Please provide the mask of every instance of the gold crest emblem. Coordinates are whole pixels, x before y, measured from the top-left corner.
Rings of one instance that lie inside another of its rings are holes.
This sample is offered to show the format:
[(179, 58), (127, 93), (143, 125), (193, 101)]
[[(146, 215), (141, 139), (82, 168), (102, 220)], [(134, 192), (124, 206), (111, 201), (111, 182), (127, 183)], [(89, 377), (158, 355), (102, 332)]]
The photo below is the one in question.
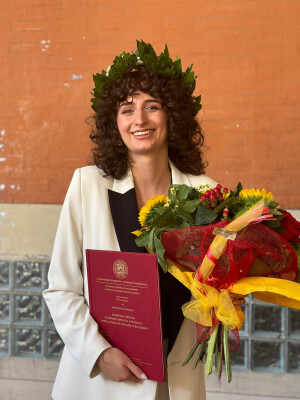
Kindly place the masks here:
[(116, 276), (121, 279), (124, 279), (128, 274), (128, 267), (124, 260), (116, 260), (113, 265), (113, 271)]

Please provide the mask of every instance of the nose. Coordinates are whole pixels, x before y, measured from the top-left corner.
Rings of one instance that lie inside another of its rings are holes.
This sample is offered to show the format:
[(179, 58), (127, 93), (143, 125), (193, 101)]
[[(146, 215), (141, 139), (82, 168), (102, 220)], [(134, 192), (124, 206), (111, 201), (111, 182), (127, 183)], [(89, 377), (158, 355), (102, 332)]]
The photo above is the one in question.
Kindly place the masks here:
[(140, 126), (142, 126), (146, 124), (148, 120), (146, 111), (142, 108), (138, 109), (137, 108), (135, 115), (135, 125)]

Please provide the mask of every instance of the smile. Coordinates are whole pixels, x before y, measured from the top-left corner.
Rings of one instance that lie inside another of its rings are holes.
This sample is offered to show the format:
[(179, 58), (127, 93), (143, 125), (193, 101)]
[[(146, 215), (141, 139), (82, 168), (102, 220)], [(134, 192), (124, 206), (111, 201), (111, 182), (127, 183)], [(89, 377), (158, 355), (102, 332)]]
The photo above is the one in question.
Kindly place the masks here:
[(144, 136), (149, 134), (153, 132), (155, 130), (153, 129), (149, 130), (141, 131), (133, 132), (134, 137), (135, 136)]

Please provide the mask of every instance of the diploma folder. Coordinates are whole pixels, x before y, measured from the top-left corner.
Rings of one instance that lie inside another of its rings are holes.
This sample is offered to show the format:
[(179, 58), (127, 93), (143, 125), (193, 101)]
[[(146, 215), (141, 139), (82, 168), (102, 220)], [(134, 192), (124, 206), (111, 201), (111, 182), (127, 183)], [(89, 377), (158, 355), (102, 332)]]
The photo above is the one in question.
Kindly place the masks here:
[(119, 348), (131, 358), (134, 363), (140, 367), (150, 380), (165, 382), (165, 370), (163, 348), (159, 276), (157, 261), (157, 256), (152, 254), (87, 249), (86, 254), (89, 291), (90, 313), (99, 326), (99, 331), (113, 347)]

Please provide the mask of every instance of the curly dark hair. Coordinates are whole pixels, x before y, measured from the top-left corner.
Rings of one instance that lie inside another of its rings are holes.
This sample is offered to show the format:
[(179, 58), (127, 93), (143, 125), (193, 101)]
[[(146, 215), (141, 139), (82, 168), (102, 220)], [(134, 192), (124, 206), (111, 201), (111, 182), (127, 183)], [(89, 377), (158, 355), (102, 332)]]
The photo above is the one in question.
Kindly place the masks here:
[(168, 115), (167, 127), (168, 131), (168, 156), (175, 165), (181, 172), (196, 175), (201, 175), (208, 164), (203, 162), (201, 149), (204, 142), (203, 132), (199, 124), (193, 115), (192, 106), (192, 96), (180, 83), (177, 79), (171, 79), (143, 70), (126, 73), (101, 95), (97, 112), (95, 116), (95, 124), (90, 135), (91, 140), (96, 145), (92, 150), (95, 165), (102, 169), (106, 175), (119, 179), (123, 177), (130, 165), (130, 161), (127, 147), (123, 144), (117, 125), (117, 113), (119, 104), (135, 91), (141, 91), (161, 100), (164, 108)]

